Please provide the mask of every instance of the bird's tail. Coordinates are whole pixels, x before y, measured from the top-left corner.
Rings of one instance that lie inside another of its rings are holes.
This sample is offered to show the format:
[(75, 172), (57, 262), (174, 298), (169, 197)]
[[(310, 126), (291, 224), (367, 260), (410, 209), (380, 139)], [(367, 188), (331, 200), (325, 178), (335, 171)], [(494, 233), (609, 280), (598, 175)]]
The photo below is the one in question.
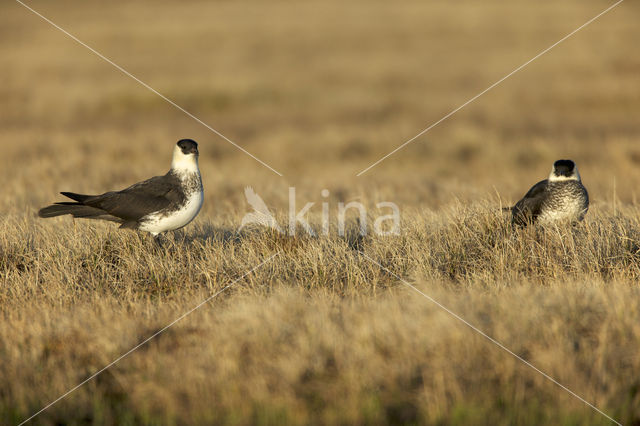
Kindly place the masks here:
[(69, 214), (76, 218), (100, 218), (106, 214), (106, 212), (100, 209), (72, 202), (63, 202), (61, 203), (56, 203), (39, 210), (38, 215), (42, 218), (49, 218)]
[(38, 215), (42, 218), (47, 218), (70, 214), (75, 218), (104, 219), (113, 220), (113, 217), (104, 217), (109, 215), (108, 213), (101, 209), (82, 204), (93, 196), (68, 192), (61, 192), (61, 194), (75, 201), (76, 202), (59, 202), (43, 208), (39, 210)]

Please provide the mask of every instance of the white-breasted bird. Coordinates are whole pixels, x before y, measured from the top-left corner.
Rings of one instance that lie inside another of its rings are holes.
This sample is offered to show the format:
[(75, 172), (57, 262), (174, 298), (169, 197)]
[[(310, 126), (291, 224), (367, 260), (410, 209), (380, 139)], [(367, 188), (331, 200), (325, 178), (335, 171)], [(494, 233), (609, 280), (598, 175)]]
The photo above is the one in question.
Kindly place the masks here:
[(583, 219), (589, 208), (589, 199), (587, 189), (583, 186), (576, 164), (571, 160), (559, 160), (554, 163), (551, 173), (548, 178), (539, 182), (530, 189), (521, 200), (511, 207), (505, 209), (512, 211), (512, 223), (519, 226), (524, 226), (534, 223), (547, 224), (561, 222), (577, 222)]
[(38, 214), (42, 219), (69, 214), (75, 218), (98, 219), (120, 223), (120, 228), (135, 229), (151, 233), (154, 237), (167, 231), (172, 231), (184, 227), (194, 219), (200, 210), (203, 203), (203, 187), (198, 162), (199, 153), (197, 143), (190, 139), (181, 139), (175, 146), (170, 170), (164, 176), (157, 176), (135, 184), (123, 190), (107, 192), (100, 195), (87, 195), (68, 192), (60, 192), (74, 202), (58, 202), (41, 209)]

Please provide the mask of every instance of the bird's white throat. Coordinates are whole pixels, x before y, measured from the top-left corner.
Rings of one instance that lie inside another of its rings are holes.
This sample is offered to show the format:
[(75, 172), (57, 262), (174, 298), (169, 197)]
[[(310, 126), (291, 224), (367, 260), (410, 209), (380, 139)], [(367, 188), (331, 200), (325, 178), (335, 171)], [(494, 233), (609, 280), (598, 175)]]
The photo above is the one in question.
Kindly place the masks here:
[(554, 173), (554, 169), (552, 171), (548, 178), (549, 182), (551, 182), (572, 181), (570, 180), (581, 182), (581, 178), (578, 172), (577, 168), (574, 168), (574, 173), (570, 176), (563, 176), (565, 175), (558, 176)]
[(199, 174), (198, 159), (195, 154), (191, 154), (185, 155), (180, 147), (176, 145), (174, 151), (171, 165), (171, 169), (179, 175), (189, 175), (193, 173)]

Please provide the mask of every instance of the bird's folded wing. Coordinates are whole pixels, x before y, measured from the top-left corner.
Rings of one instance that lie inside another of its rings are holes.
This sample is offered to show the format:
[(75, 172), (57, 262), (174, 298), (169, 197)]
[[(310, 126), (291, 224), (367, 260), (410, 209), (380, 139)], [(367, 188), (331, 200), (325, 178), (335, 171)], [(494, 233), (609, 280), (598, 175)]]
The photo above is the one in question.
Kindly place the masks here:
[(114, 216), (127, 220), (137, 220), (149, 214), (169, 207), (173, 204), (177, 204), (184, 201), (184, 194), (180, 189), (180, 185), (165, 176), (158, 176), (133, 185), (121, 191), (115, 192), (110, 192), (87, 199), (83, 204), (90, 206), (99, 208)]
[(518, 223), (524, 223), (535, 219), (540, 213), (543, 203), (545, 192), (548, 183), (547, 179), (539, 182), (530, 189), (521, 200), (517, 202), (513, 209), (513, 214), (514, 220)]

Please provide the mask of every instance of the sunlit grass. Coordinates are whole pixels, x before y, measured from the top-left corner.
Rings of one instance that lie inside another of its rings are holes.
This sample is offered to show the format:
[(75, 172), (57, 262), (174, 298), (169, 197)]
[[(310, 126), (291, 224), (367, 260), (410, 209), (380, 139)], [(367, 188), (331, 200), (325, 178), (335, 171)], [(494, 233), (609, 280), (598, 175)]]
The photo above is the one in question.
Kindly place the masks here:
[[(430, 296), (625, 425), (640, 420), (640, 302), (639, 121), (640, 62), (633, 54), (638, 36), (636, 4), (627, 2), (359, 178), (354, 175), (607, 7), (601, 1), (533, 2), (253, 2), (90, 4), (32, 2), (28, 3), (285, 175), (279, 177), (13, 2), (1, 5), (0, 82), (0, 182), (0, 423), (17, 424), (230, 283), (235, 285), (37, 417), (33, 424), (610, 424), (608, 420), (406, 286), (398, 276)], [(62, 198), (58, 191), (97, 193), (120, 188), (168, 170), (173, 143), (187, 136), (199, 142), (206, 203), (197, 219), (159, 248), (148, 235), (119, 230), (114, 224), (35, 217), (38, 208)], [(514, 229), (500, 208), (515, 201), (560, 158), (575, 159), (593, 202), (585, 221), (575, 226)], [(297, 206), (315, 202), (308, 216), (312, 228), (321, 229), (322, 203), (329, 203), (330, 234), (287, 236), (261, 227), (237, 230), (249, 207), (242, 190), (251, 185), (283, 225), (287, 221), (289, 186), (295, 186)], [(378, 201), (394, 201), (402, 212), (399, 236), (358, 235), (354, 217), (349, 216), (344, 237), (337, 233), (337, 205), (354, 201), (364, 204), (373, 220)]]

